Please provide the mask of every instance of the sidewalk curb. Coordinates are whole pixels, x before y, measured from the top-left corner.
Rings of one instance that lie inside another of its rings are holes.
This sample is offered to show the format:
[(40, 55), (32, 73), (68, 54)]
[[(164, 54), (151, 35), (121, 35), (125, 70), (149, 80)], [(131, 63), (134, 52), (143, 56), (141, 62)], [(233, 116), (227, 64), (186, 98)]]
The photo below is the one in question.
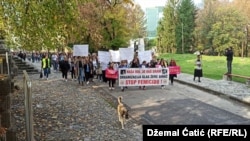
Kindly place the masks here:
[(221, 92), (220, 92), (210, 89), (203, 87), (190, 83), (187, 82), (182, 80), (176, 79), (174, 80), (178, 82), (179, 82), (179, 83), (193, 87), (199, 89), (203, 91), (208, 92), (215, 95), (225, 98), (237, 101), (238, 102), (245, 104), (249, 106), (250, 106), (250, 102), (244, 100), (237, 97), (232, 96), (225, 94)]

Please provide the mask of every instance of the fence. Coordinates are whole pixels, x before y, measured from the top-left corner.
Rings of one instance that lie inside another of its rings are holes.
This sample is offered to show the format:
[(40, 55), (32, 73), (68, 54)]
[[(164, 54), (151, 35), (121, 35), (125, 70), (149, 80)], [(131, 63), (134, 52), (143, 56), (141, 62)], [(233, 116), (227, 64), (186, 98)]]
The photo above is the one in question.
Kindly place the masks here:
[(34, 141), (34, 137), (33, 122), (33, 116), (32, 99), (32, 95), (31, 91), (32, 85), (31, 81), (25, 69), (23, 72), (23, 86), (25, 98), (25, 114), (26, 130), (26, 141)]

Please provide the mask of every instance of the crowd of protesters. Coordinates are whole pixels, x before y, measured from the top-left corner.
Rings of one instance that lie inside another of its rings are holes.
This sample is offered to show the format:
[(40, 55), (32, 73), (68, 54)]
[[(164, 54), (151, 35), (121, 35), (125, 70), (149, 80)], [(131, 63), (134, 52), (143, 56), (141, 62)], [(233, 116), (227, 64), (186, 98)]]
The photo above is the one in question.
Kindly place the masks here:
[[(176, 63), (174, 59), (171, 59), (168, 63), (168, 60), (160, 59), (152, 54), (152, 59), (149, 63), (143, 60), (141, 64), (138, 58), (137, 54), (135, 54), (134, 59), (130, 62), (127, 60), (121, 60), (121, 62), (111, 62), (107, 64), (99, 61), (96, 53), (90, 54), (84, 57), (77, 56), (73, 56), (73, 54), (69, 53), (46, 53), (48, 52), (40, 53), (39, 52), (25, 53), (20, 51), (17, 55), (24, 60), (28, 58), (29, 61), (34, 62), (41, 62), (41, 70), (43, 73), (43, 78), (49, 80), (49, 75), (53, 70), (55, 74), (56, 73), (62, 73), (62, 79), (67, 82), (69, 78), (73, 81), (77, 81), (79, 85), (87, 85), (93, 82), (94, 79), (101, 82), (108, 83), (109, 89), (111, 90), (115, 89), (116, 79), (105, 78), (105, 71), (107, 68), (117, 70), (120, 68), (166, 68), (169, 66), (176, 66)], [(170, 84), (173, 85), (174, 77), (177, 77), (177, 74), (173, 75), (169, 75)], [(147, 88), (144, 86), (138, 88), (144, 90)], [(124, 91), (124, 89), (129, 87), (121, 87), (121, 90)], [(164, 88), (163, 84), (161, 87)]]

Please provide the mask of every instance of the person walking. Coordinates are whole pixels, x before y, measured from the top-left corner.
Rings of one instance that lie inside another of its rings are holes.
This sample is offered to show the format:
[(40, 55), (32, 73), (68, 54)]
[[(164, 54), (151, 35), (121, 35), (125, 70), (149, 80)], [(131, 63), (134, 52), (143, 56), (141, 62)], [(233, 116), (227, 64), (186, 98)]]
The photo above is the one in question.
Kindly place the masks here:
[[(169, 74), (169, 76), (170, 84), (173, 85), (174, 79), (176, 76), (177, 78), (177, 74)], [(169, 66), (176, 66), (176, 61), (173, 59), (171, 59), (169, 63)]]
[[(144, 60), (140, 66), (140, 68), (144, 69), (149, 67), (148, 66), (148, 65), (146, 61)], [(139, 90), (140, 89), (146, 90), (146, 86), (144, 85), (143, 87), (139, 86)]]
[[(122, 60), (120, 65), (119, 68), (123, 68), (125, 69), (120, 69), (120, 74), (125, 74), (126, 70), (127, 67), (128, 69), (127, 62), (126, 64), (127, 60)], [(123, 87), (125, 86), (121, 86), (122, 93), (124, 90), (124, 88), (127, 88), (127, 86)]]
[(200, 77), (204, 76), (203, 75), (202, 68), (202, 63), (200, 57), (200, 55), (197, 55), (197, 58), (195, 62), (194, 76), (193, 80), (194, 82), (197, 76), (198, 78), (198, 82), (202, 82), (200, 81)]
[(67, 78), (68, 72), (70, 69), (70, 65), (67, 59), (66, 58), (65, 56), (64, 58), (61, 62), (60, 64), (60, 68), (62, 73), (62, 77), (65, 81), (66, 82), (67, 82)]
[(78, 60), (76, 62), (76, 67), (75, 65), (76, 69), (76, 73), (78, 77), (78, 80), (79, 84), (85, 85), (84, 84), (84, 79), (85, 75), (83, 65), (84, 67), (85, 61), (86, 60), (82, 57), (78, 57)]
[(43, 63), (41, 65), (44, 72), (44, 78), (46, 78), (48, 80), (50, 68), (51, 66), (51, 61), (48, 57), (48, 54), (46, 54), (44, 58), (43, 58), (41, 63)]
[[(107, 78), (107, 81), (109, 81), (109, 90), (114, 90), (115, 88), (114, 87), (115, 81), (116, 83), (116, 78)], [(114, 72), (115, 71), (116, 71), (114, 67), (114, 63), (112, 62), (111, 62), (108, 67), (107, 69), (108, 69)]]
[(76, 69), (76, 65), (75, 67), (76, 63), (74, 56), (71, 60), (70, 65), (70, 69), (72, 81), (75, 79), (76, 81), (76, 70), (75, 72)]

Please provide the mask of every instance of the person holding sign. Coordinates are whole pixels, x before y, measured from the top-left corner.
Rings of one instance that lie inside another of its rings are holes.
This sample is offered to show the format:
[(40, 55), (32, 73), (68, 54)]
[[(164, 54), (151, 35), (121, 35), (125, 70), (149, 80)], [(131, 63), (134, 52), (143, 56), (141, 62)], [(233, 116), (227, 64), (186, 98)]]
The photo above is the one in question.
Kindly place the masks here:
[[(173, 85), (174, 77), (177, 77), (177, 74), (169, 74), (169, 78), (171, 83), (171, 85)], [(174, 59), (171, 59), (169, 65), (170, 66), (176, 66), (176, 63)]]
[[(126, 73), (126, 68), (128, 68), (127, 63), (126, 64), (127, 60), (122, 60), (121, 63), (122, 64), (118, 67), (120, 68), (119, 71), (120, 69), (120, 74), (125, 74)], [(124, 87), (122, 85), (121, 90), (124, 91)], [(125, 69), (121, 69), (121, 68), (125, 68)], [(126, 86), (125, 88), (127, 88)]]
[[(147, 68), (148, 66), (147, 62), (145, 61), (144, 60), (140, 66), (140, 68)], [(140, 85), (139, 88), (140, 89), (146, 90), (144, 89), (146, 89), (144, 85), (142, 89)]]
[(106, 77), (109, 82), (109, 88), (110, 90), (114, 90), (114, 86), (115, 82), (118, 77), (118, 73), (117, 70), (114, 69), (114, 63), (112, 63), (114, 62), (110, 63), (108, 68), (106, 70), (106, 74), (105, 72)]

